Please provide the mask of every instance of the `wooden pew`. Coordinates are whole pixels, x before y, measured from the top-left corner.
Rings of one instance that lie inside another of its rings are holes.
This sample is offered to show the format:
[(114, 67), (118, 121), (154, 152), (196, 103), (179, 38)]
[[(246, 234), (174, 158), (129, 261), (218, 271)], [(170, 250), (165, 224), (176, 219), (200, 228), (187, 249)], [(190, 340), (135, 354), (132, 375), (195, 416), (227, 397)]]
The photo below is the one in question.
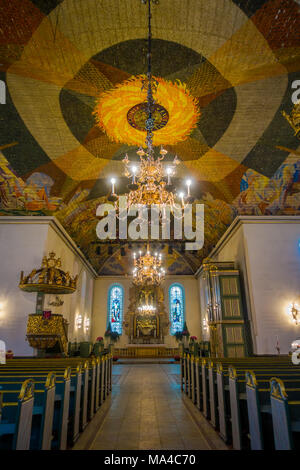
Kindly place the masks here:
[[(221, 436), (226, 443), (232, 442), (231, 408), (230, 406), (229, 377), (228, 369), (230, 362), (235, 365), (236, 373), (242, 384), (245, 379), (245, 370), (250, 367), (254, 367), (261, 370), (262, 373), (268, 367), (268, 373), (273, 375), (274, 367), (284, 370), (289, 369), (289, 373), (293, 373), (290, 362), (285, 358), (278, 360), (258, 358), (254, 357), (241, 360), (232, 358), (226, 359), (217, 359), (218, 363), (215, 363), (216, 369), (217, 399), (210, 389), (210, 395), (212, 403), (217, 403), (219, 423), (219, 431)], [(244, 395), (245, 389), (242, 389), (240, 399), (246, 400)]]
[(191, 357), (191, 394), (190, 398), (191, 398), (193, 404), (197, 403), (196, 402), (196, 385), (195, 366), (196, 366), (195, 361), (196, 358), (193, 354)]
[(92, 362), (91, 360), (88, 365), (89, 369), (89, 377), (88, 398), (88, 418), (90, 421), (93, 417), (95, 412), (95, 405), (96, 385), (96, 362), (93, 358)]
[(200, 358), (196, 356), (195, 361), (195, 383), (196, 403), (197, 408), (201, 411), (203, 408), (202, 389), (201, 384), (202, 386), (202, 378), (201, 373), (202, 369), (200, 363)]
[(94, 409), (95, 413), (97, 412), (100, 407), (101, 393), (101, 389), (100, 391), (101, 385), (101, 361), (100, 357), (97, 357), (96, 360), (96, 371), (95, 390), (95, 407)]
[[(66, 448), (66, 425), (68, 428), (68, 440), (69, 444), (73, 444), (79, 436), (79, 432), (83, 430), (87, 425), (87, 421), (91, 419), (103, 400), (110, 394), (112, 387), (112, 354), (105, 354), (99, 359), (86, 361), (83, 366), (78, 364), (78, 358), (56, 359), (42, 359), (38, 358), (22, 359), (15, 359), (8, 361), (4, 370), (1, 365), (0, 374), (6, 373), (6, 378), (18, 377), (15, 381), (30, 377), (41, 380), (49, 370), (53, 368), (53, 372), (57, 375), (53, 420), (53, 434), (52, 447), (62, 449)], [(69, 403), (67, 397), (68, 391), (68, 387), (61, 389), (64, 379), (62, 376), (65, 370), (66, 363), (73, 370), (69, 373)], [(51, 415), (46, 418), (51, 421)], [(43, 385), (38, 383), (38, 387)], [(37, 422), (37, 417), (33, 419)]]
[(219, 429), (219, 414), (218, 410), (217, 391), (217, 385), (216, 368), (214, 363), (211, 359), (208, 362), (208, 375), (209, 393), (210, 415), (210, 421), (212, 425), (215, 429)]
[(285, 389), (285, 386), (282, 380), (278, 378), (272, 378), (270, 381), (270, 395), (272, 415), (275, 450), (291, 450), (296, 448), (296, 444), (300, 444), (300, 401), (295, 399), (300, 397), (300, 388), (296, 389)]
[[(67, 427), (68, 440), (71, 445), (79, 438), (80, 413), (82, 374), (82, 367), (80, 363), (72, 373), (68, 368), (60, 369), (57, 365), (55, 368), (55, 373), (58, 379), (56, 386), (56, 400), (59, 404), (57, 412), (59, 417), (56, 420), (61, 428), (55, 430), (57, 434), (58, 446), (54, 440), (54, 448), (58, 447), (61, 449), (66, 449), (66, 429)], [(31, 376), (35, 381), (46, 380), (48, 373), (49, 366), (45, 365), (43, 366), (39, 364), (35, 367), (28, 365), (26, 366), (18, 366), (14, 365), (13, 369), (9, 369), (8, 364), (4, 370), (1, 366), (0, 382), (2, 377), (5, 381), (14, 376), (14, 380), (24, 380), (24, 378)]]
[[(246, 384), (245, 377), (245, 372), (242, 368), (239, 372), (235, 367), (231, 366), (228, 368), (229, 372), (229, 382), (230, 404), (230, 412), (232, 432), (233, 449), (239, 450), (246, 447), (248, 443), (249, 433), (249, 424), (247, 404)], [(255, 374), (260, 383), (262, 388), (265, 388), (274, 372), (274, 368), (270, 369), (267, 367), (256, 366)], [(277, 371), (281, 376), (294, 382), (299, 375), (291, 366), (284, 368), (279, 368)]]
[[(37, 450), (50, 450), (51, 446), (53, 425), (55, 393), (55, 373), (49, 372), (45, 380), (41, 381), (35, 381), (34, 402), (32, 414), (31, 439), (30, 440), (30, 449)], [(9, 387), (11, 392), (14, 391), (18, 391), (23, 380), (23, 378), (14, 377), (13, 380), (8, 381), (1, 379), (1, 386), (7, 388)]]
[(27, 378), (21, 385), (19, 391), (9, 389), (9, 385), (6, 389), (2, 384), (0, 391), (0, 449), (23, 450), (29, 450), (30, 445), (30, 441), (32, 421), (32, 415), (34, 400), (34, 385), (33, 380)]
[(210, 419), (210, 413), (209, 392), (209, 386), (208, 369), (207, 365), (208, 359), (204, 358), (202, 360), (201, 366), (202, 372), (201, 370), (202, 382), (202, 393), (203, 411), (202, 411), (204, 415), (207, 419)]

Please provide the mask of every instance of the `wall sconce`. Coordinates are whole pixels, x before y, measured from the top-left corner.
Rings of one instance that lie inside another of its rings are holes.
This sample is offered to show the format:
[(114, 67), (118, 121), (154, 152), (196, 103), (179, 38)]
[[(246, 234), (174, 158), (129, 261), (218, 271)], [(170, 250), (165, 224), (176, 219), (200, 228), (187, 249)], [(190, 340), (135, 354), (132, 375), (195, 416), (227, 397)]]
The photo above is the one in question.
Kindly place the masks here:
[(89, 318), (85, 318), (84, 323), (84, 331), (87, 333), (89, 331), (90, 325), (90, 320)]
[(5, 304), (6, 302), (1, 301), (0, 304), (0, 316), (1, 318), (4, 313), (5, 311)]
[(300, 318), (300, 308), (298, 304), (294, 302), (293, 303), (289, 305), (288, 309), (288, 313), (291, 318), (296, 325), (300, 324), (299, 323)]
[(76, 319), (76, 326), (78, 329), (82, 327), (82, 323), (83, 321), (82, 316), (83, 315), (79, 314)]

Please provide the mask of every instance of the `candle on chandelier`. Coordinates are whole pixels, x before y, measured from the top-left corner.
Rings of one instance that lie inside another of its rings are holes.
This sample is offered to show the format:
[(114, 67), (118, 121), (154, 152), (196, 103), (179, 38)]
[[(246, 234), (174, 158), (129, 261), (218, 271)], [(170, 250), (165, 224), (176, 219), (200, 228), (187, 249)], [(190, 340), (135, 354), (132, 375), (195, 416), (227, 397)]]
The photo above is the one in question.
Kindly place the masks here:
[(134, 165), (131, 169), (133, 176), (132, 183), (135, 184), (135, 180), (137, 169), (136, 165), (135, 167)]
[(190, 196), (190, 189), (191, 183), (192, 183), (190, 179), (189, 179), (186, 181), (187, 189), (188, 187), (187, 191), (187, 195)]
[(172, 170), (169, 166), (167, 169), (167, 174), (168, 178), (167, 183), (169, 186), (171, 183), (171, 179), (170, 177), (172, 173)]
[(113, 195), (115, 192), (115, 187), (116, 179), (115, 178), (111, 178), (112, 191), (111, 191)]
[(180, 192), (179, 195), (180, 198), (182, 203), (182, 207), (184, 204), (184, 193), (182, 192)]

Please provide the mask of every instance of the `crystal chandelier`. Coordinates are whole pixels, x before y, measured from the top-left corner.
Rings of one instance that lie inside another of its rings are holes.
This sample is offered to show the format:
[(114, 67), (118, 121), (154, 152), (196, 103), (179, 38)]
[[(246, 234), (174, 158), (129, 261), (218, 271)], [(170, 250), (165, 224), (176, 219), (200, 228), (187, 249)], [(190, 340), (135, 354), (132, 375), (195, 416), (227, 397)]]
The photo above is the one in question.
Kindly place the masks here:
[(162, 265), (162, 255), (157, 253), (156, 252), (153, 256), (150, 252), (148, 243), (146, 254), (142, 255), (141, 250), (138, 257), (135, 252), (133, 255), (134, 260), (133, 279), (133, 284), (137, 286), (158, 286), (164, 280), (165, 276), (165, 271)]
[[(165, 165), (162, 162), (168, 152), (162, 146), (160, 150), (160, 156), (156, 157), (154, 153), (153, 142), (153, 132), (162, 127), (168, 122), (168, 111), (154, 101), (154, 95), (158, 85), (158, 81), (152, 76), (151, 65), (151, 2), (158, 3), (157, 1), (151, 0), (142, 0), (142, 3), (148, 4), (148, 51), (147, 55), (148, 63), (148, 73), (142, 81), (142, 90), (148, 91), (146, 101), (135, 106), (128, 113), (128, 120), (134, 121), (134, 126), (140, 125), (139, 130), (146, 131), (145, 150), (140, 147), (136, 154), (139, 156), (139, 165), (129, 161), (127, 153), (123, 161), (125, 168), (124, 174), (127, 178), (131, 178), (131, 183), (128, 185), (129, 193), (125, 195), (127, 198), (127, 211), (133, 206), (144, 206), (148, 207), (153, 204), (158, 205), (160, 209), (164, 209), (168, 206), (173, 214), (176, 208), (184, 207), (188, 204), (193, 202), (190, 192), (190, 187), (192, 183), (189, 178), (186, 182), (187, 190), (186, 194), (182, 192), (175, 196), (173, 192), (174, 188), (170, 178), (176, 174), (176, 167), (180, 162), (176, 155), (171, 164)], [(116, 209), (118, 212), (117, 202), (119, 197), (115, 192), (115, 187), (116, 179), (112, 177), (111, 182), (112, 188), (108, 200), (115, 202)], [(178, 197), (180, 204), (175, 204)]]

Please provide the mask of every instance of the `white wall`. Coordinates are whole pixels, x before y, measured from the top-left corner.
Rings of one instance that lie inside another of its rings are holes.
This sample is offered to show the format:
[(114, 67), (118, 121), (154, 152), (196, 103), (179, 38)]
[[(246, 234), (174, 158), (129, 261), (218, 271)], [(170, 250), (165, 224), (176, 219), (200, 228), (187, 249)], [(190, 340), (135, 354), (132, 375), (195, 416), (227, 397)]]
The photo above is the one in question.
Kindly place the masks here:
[[(92, 324), (92, 307), (93, 295), (94, 279), (91, 273), (81, 259), (72, 248), (66, 242), (61, 236), (59, 231), (55, 230), (53, 226), (49, 226), (45, 250), (45, 255), (53, 250), (56, 254), (56, 256), (61, 258), (63, 271), (68, 271), (73, 276), (78, 274), (77, 288), (75, 293), (61, 296), (64, 303), (61, 307), (54, 307), (48, 306), (48, 301), (55, 296), (45, 295), (45, 307), (52, 309), (53, 313), (63, 314), (69, 323), (68, 332), (70, 341), (89, 341), (91, 338)], [(85, 331), (83, 326), (77, 329), (76, 320), (80, 313), (84, 322), (87, 317), (90, 321), (90, 326), (89, 331)]]
[[(62, 267), (65, 271), (69, 271), (72, 276), (79, 273), (78, 287), (75, 293), (61, 296), (64, 303), (61, 307), (48, 306), (50, 296), (46, 294), (44, 307), (51, 309), (53, 313), (61, 313), (69, 322), (69, 340), (89, 340), (91, 333), (91, 327), (89, 333), (84, 333), (83, 329), (77, 330), (75, 324), (76, 314), (81, 313), (83, 317), (92, 318), (92, 304), (94, 273), (75, 245), (59, 223), (52, 217), (0, 217), (0, 338), (6, 342), (6, 349), (12, 349), (15, 355), (33, 355), (34, 351), (25, 340), (28, 314), (36, 312), (36, 293), (29, 293), (21, 291), (18, 287), (21, 269), (26, 274), (30, 273), (33, 268), (39, 268), (43, 257), (53, 250), (62, 259)], [(82, 286), (84, 277), (86, 277), (86, 293), (82, 299)]]
[[(123, 286), (125, 295), (123, 319), (129, 305), (129, 290), (132, 285), (131, 278), (105, 276), (96, 278), (94, 290), (93, 315), (93, 321), (92, 340), (95, 340), (97, 336), (103, 336), (107, 326), (107, 306), (108, 292), (111, 285), (116, 282)], [(185, 292), (185, 303), (186, 319), (190, 334), (200, 337), (200, 318), (199, 299), (197, 281), (193, 276), (169, 276), (163, 283), (165, 307), (169, 315), (169, 288), (172, 283), (177, 282), (183, 285)], [(176, 347), (176, 339), (169, 335), (165, 337), (165, 344), (171, 347)], [(123, 334), (119, 341), (118, 346), (122, 347), (129, 343), (127, 335)]]
[(236, 266), (241, 272), (246, 295), (248, 315), (251, 322), (254, 352), (258, 354), (276, 354), (275, 346), (278, 336), (281, 353), (285, 354), (289, 351), (291, 342), (300, 335), (300, 325), (295, 325), (287, 314), (288, 305), (294, 301), (300, 303), (300, 217), (279, 216), (275, 217), (252, 217), (239, 217), (227, 231), (210, 255), (214, 260), (223, 261), (234, 261)]
[(252, 315), (255, 320), (254, 325), (257, 354), (268, 353), (276, 353), (275, 346), (278, 335), (281, 353), (288, 353), (292, 341), (300, 336), (299, 327), (292, 322), (286, 312), (289, 304), (295, 301), (300, 305), (300, 251), (299, 247), (300, 235), (300, 220), (298, 224), (292, 223), (279, 223), (251, 225), (245, 225), (245, 237), (247, 242), (248, 264), (253, 296), (253, 308)]
[(33, 268), (41, 265), (48, 229), (48, 225), (36, 224), (0, 223), (0, 301), (2, 305), (0, 312), (0, 339), (4, 340), (6, 344), (6, 349), (12, 349), (15, 355), (33, 355), (33, 350), (25, 340), (27, 323), (27, 317), (29, 313), (35, 313), (36, 307), (36, 294), (21, 291), (18, 286), (20, 279), (20, 272), (30, 273)]

